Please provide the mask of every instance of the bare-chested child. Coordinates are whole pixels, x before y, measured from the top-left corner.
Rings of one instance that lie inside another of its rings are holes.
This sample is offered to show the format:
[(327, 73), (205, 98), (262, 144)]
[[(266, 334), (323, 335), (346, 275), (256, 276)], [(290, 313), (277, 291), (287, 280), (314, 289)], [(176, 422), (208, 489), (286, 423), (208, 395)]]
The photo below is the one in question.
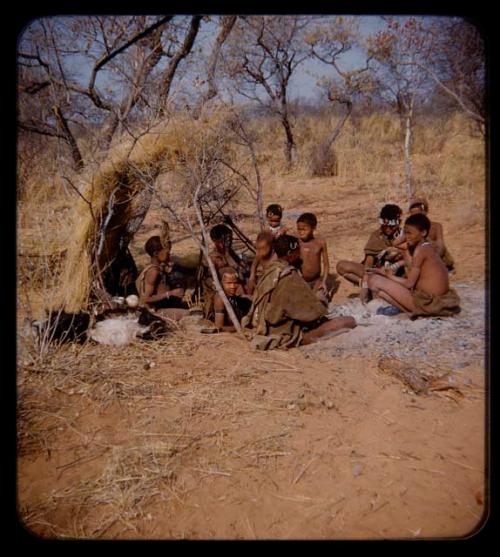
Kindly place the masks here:
[[(221, 282), (222, 287), (227, 298), (232, 307), (239, 322), (248, 312), (252, 303), (250, 298), (236, 294), (240, 287), (240, 280), (236, 271), (230, 267), (226, 267), (220, 270)], [(222, 299), (217, 292), (214, 298), (214, 317), (215, 327), (221, 331), (234, 332), (235, 330)]]
[(188, 314), (188, 306), (182, 299), (185, 290), (177, 284), (169, 284), (169, 273), (172, 269), (172, 264), (170, 260), (170, 245), (164, 247), (159, 236), (152, 236), (147, 241), (145, 245), (145, 251), (151, 257), (150, 262), (142, 271), (136, 281), (137, 290), (139, 295), (140, 303), (162, 316), (177, 320)]
[(252, 294), (267, 265), (268, 264), (275, 259), (272, 246), (274, 237), (270, 231), (262, 231), (257, 237), (255, 247), (256, 245), (256, 251), (255, 258), (252, 264), (249, 278), (246, 289), (248, 294)]
[(268, 229), (272, 234), (274, 238), (276, 238), (284, 234), (288, 233), (287, 227), (282, 223), (283, 209), (279, 204), (270, 204), (266, 210), (266, 217), (268, 225)]
[[(431, 227), (428, 236), (428, 240), (430, 240), (449, 271), (454, 271), (454, 261), (446, 246), (445, 246), (443, 234), (443, 228), (441, 224), (431, 220)], [(428, 216), (428, 211), (429, 209), (428, 202), (424, 197), (415, 199), (410, 203), (409, 210), (410, 215), (422, 213)]]
[(337, 263), (336, 269), (339, 274), (349, 281), (357, 286), (361, 285), (360, 297), (363, 301), (367, 301), (369, 297), (369, 290), (367, 285), (362, 282), (362, 278), (368, 268), (375, 267), (381, 254), (394, 245), (402, 235), (402, 230), (400, 226), (402, 211), (400, 207), (394, 204), (387, 204), (382, 207), (379, 217), (380, 227), (371, 234), (364, 248), (364, 259), (360, 263), (352, 261), (342, 260)]
[(406, 242), (400, 246), (404, 255), (407, 271), (407, 277), (398, 277), (389, 273), (384, 269), (368, 268), (362, 280), (367, 282), (369, 288), (374, 294), (407, 313), (413, 318), (419, 316), (448, 316), (460, 312), (460, 298), (454, 289), (450, 288), (448, 272), (444, 263), (428, 239), (431, 223), (425, 215), (420, 213), (412, 215), (406, 219), (404, 229)]
[(331, 288), (327, 283), (329, 275), (329, 264), (326, 241), (322, 239), (313, 237), (317, 226), (317, 217), (312, 213), (303, 213), (297, 220), (297, 232), (300, 242), (300, 253), (302, 261), (300, 270), (303, 277), (306, 282), (318, 299), (327, 305), (331, 298)]

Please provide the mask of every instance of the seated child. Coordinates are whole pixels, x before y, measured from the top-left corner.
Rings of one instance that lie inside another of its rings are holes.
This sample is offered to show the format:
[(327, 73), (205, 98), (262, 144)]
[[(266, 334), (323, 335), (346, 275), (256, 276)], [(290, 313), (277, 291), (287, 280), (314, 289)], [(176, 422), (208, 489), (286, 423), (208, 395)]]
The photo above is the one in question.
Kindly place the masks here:
[[(233, 268), (237, 273), (240, 282), (237, 293), (240, 295), (245, 293), (244, 285), (249, 277), (250, 271), (248, 263), (233, 250), (232, 246), (233, 234), (231, 229), (227, 226), (223, 224), (217, 224), (210, 231), (210, 237), (215, 247), (209, 253), (218, 274), (222, 268), (229, 267)], [(208, 264), (205, 257), (203, 257), (203, 275), (202, 280), (204, 303), (204, 314), (207, 319), (211, 319), (213, 312), (213, 300), (216, 291)]]
[(169, 273), (173, 266), (170, 260), (170, 244), (166, 247), (163, 246), (159, 236), (152, 236), (147, 241), (145, 245), (145, 251), (151, 258), (150, 262), (142, 271), (136, 281), (136, 285), (141, 304), (152, 310), (158, 310), (161, 315), (175, 319), (179, 319), (186, 315), (188, 307), (186, 303), (181, 300), (184, 293), (184, 288), (179, 283), (170, 284), (169, 279)]
[[(249, 267), (247, 262), (232, 249), (233, 234), (232, 230), (227, 226), (223, 224), (217, 224), (210, 231), (210, 237), (215, 247), (211, 250), (209, 254), (218, 272), (222, 267), (231, 267), (236, 270), (240, 279), (244, 281), (249, 277)], [(208, 264), (205, 260), (205, 264), (208, 268)]]
[(322, 239), (313, 237), (317, 226), (317, 217), (312, 213), (303, 213), (297, 220), (297, 233), (299, 238), (300, 248), (300, 253), (302, 262), (300, 270), (304, 279), (319, 300), (327, 306), (331, 298), (333, 285), (328, 284), (329, 272), (329, 264), (326, 241)]
[(266, 216), (268, 223), (268, 229), (272, 234), (274, 238), (276, 238), (283, 234), (289, 233), (287, 227), (281, 222), (282, 220), (283, 208), (278, 204), (270, 204), (266, 210)]
[(338, 262), (336, 268), (338, 273), (353, 284), (362, 286), (360, 297), (363, 300), (367, 300), (369, 295), (368, 289), (365, 285), (361, 284), (363, 275), (367, 269), (384, 263), (384, 257), (387, 253), (387, 250), (395, 245), (403, 234), (400, 226), (402, 211), (399, 206), (392, 204), (387, 204), (382, 207), (379, 217), (380, 227), (371, 234), (364, 248), (364, 258), (361, 263), (350, 261), (342, 260)]
[[(431, 220), (431, 227), (429, 233), (428, 238), (433, 244), (448, 270), (450, 271), (454, 270), (454, 262), (453, 258), (444, 244), (443, 232), (443, 228), (441, 224)], [(428, 201), (424, 198), (416, 198), (410, 203), (409, 210), (410, 215), (421, 213), (425, 214), (427, 217), (428, 211)]]
[(390, 274), (384, 269), (368, 269), (363, 279), (374, 294), (407, 313), (413, 318), (420, 316), (448, 316), (460, 312), (460, 299), (456, 291), (449, 286), (448, 272), (445, 265), (433, 246), (427, 239), (431, 224), (428, 218), (423, 214), (413, 214), (405, 220), (405, 234), (407, 249), (402, 248), (408, 269), (407, 277), (398, 277)]
[[(232, 307), (239, 322), (248, 312), (252, 303), (250, 299), (236, 294), (240, 286), (240, 280), (236, 271), (230, 267), (225, 267), (220, 270), (221, 280), (222, 287)], [(217, 292), (214, 297), (214, 318), (215, 326), (220, 330), (230, 332), (234, 332), (235, 330), (222, 299)]]
[(247, 293), (251, 295), (253, 293), (255, 286), (259, 281), (268, 263), (275, 259), (272, 246), (273, 242), (273, 234), (269, 231), (263, 231), (257, 236), (256, 245), (256, 255), (251, 267), (250, 276), (247, 285)]

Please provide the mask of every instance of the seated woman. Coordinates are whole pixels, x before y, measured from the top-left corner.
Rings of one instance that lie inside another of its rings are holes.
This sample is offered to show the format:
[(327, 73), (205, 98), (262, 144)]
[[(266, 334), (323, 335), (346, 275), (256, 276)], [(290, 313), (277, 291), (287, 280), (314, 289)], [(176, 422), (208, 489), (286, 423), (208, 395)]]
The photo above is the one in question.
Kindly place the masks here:
[(188, 306), (182, 299), (184, 292), (183, 285), (176, 281), (175, 284), (170, 284), (168, 273), (172, 270), (172, 265), (170, 261), (170, 246), (164, 247), (162, 244), (159, 236), (153, 236), (146, 241), (145, 250), (151, 258), (150, 262), (143, 270), (140, 274), (136, 282), (137, 289), (141, 304), (152, 310), (163, 317), (167, 317), (176, 320), (178, 320), (188, 314)]

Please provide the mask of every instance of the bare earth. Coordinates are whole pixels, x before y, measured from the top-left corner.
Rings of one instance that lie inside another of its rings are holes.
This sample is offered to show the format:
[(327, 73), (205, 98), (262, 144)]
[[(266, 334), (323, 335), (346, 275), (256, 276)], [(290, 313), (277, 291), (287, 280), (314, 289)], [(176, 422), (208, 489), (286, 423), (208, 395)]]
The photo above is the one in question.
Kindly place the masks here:
[[(456, 537), (468, 534), (481, 523), (487, 504), (485, 477), (485, 348), (484, 217), (482, 205), (433, 202), (431, 197), (431, 218), (443, 223), (448, 246), (458, 265), (451, 279), (463, 301), (462, 312), (457, 318), (409, 320), (406, 316), (387, 318), (371, 314), (350, 296), (358, 290), (343, 282), (334, 300), (335, 312), (357, 314), (361, 323), (355, 330), (303, 348), (265, 353), (253, 352), (243, 340), (233, 335), (204, 336), (191, 329), (180, 331), (164, 341), (122, 348), (87, 346), (80, 351), (69, 349), (48, 370), (21, 362), (18, 370), (20, 430), (18, 465), (19, 516), (34, 534), (50, 537), (256, 539), (344, 539)], [(286, 207), (291, 217), (307, 209), (318, 213), (319, 234), (327, 238), (333, 267), (340, 258), (360, 259), (363, 245), (377, 218), (366, 210), (366, 202), (380, 206), (359, 190), (327, 191), (327, 181), (317, 181), (322, 192), (312, 203), (298, 197), (299, 183)], [(454, 397), (446, 390), (420, 396), (378, 367), (378, 360), (385, 354), (422, 368), (429, 365), (442, 372), (450, 371), (462, 394)], [(151, 232), (146, 223), (147, 233), (136, 240), (139, 247)], [(182, 253), (183, 243), (175, 246), (174, 253)], [(277, 190), (277, 201), (287, 196)]]

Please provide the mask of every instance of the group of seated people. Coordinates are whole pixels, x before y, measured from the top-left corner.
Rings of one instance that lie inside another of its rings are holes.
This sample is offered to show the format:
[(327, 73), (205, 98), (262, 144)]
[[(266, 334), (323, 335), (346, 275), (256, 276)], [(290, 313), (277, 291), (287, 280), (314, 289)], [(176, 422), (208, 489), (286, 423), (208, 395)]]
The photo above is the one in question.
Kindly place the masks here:
[[(304, 213), (297, 218), (295, 235), (282, 221), (283, 209), (279, 204), (271, 204), (266, 209), (267, 227), (256, 236), (254, 261), (233, 250), (233, 231), (223, 223), (210, 228), (210, 236), (213, 246), (207, 255), (212, 261), (225, 296), (221, 296), (210, 271), (207, 258), (203, 257), (202, 290), (204, 317), (214, 323), (213, 331), (235, 331), (227, 307), (228, 302), (234, 315), (256, 349), (287, 348), (310, 343), (342, 330), (353, 329), (356, 325), (354, 318), (347, 316), (328, 318), (328, 306), (339, 285), (330, 271), (326, 241), (316, 237), (317, 219), (313, 213)], [(402, 211), (397, 205), (386, 204), (379, 214), (380, 225), (370, 236), (364, 248), (364, 258), (361, 262), (339, 261), (336, 267), (338, 275), (361, 288), (359, 297), (366, 304), (374, 295), (391, 304), (381, 312), (388, 315), (404, 312), (412, 318), (423, 316), (452, 315), (460, 311), (460, 300), (455, 290), (450, 288), (448, 273), (455, 265), (444, 243), (442, 225), (427, 218), (428, 204), (424, 198), (410, 202), (408, 217), (401, 228)], [(170, 257), (170, 245), (163, 245), (158, 235), (147, 240), (145, 248), (152, 261), (139, 276), (136, 283), (141, 303), (154, 311), (176, 320), (187, 313), (188, 307), (183, 298), (185, 292), (182, 280), (175, 274)]]

